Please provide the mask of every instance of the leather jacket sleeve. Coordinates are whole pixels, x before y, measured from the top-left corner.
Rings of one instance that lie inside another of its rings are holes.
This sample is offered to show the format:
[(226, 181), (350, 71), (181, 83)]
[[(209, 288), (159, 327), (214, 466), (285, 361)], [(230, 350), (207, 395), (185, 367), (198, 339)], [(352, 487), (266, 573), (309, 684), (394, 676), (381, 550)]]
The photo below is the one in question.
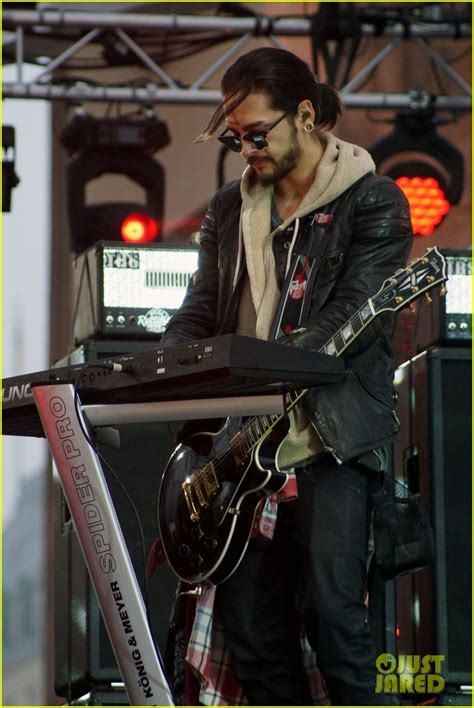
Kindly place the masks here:
[(184, 300), (178, 312), (170, 321), (162, 338), (162, 342), (167, 346), (203, 338), (215, 336), (216, 320), (217, 294), (219, 290), (218, 273), (218, 247), (216, 233), (216, 210), (218, 206), (219, 192), (213, 198), (210, 203), (200, 231), (200, 243), (198, 259), (198, 266), (189, 283)]
[[(321, 304), (320, 296), (316, 291), (323, 278), (316, 277), (315, 292), (312, 296), (313, 305), (306, 320), (302, 322), (303, 332), (293, 335), (291, 344), (298, 347), (319, 350), (329, 339), (357, 310), (370, 297), (376, 294), (385, 279), (391, 276), (395, 270), (404, 267), (411, 247), (412, 233), (408, 202), (399, 188), (391, 179), (377, 177), (371, 189), (363, 191), (360, 197), (354, 194), (352, 219), (346, 224), (352, 231), (350, 241), (340, 265), (330, 276), (330, 283), (321, 286), (325, 292), (325, 302)], [(346, 359), (360, 354), (370, 346), (381, 332), (385, 324), (389, 330), (395, 318), (382, 315), (361, 333), (352, 346), (343, 354)], [(284, 342), (288, 338), (282, 337), (278, 341)]]

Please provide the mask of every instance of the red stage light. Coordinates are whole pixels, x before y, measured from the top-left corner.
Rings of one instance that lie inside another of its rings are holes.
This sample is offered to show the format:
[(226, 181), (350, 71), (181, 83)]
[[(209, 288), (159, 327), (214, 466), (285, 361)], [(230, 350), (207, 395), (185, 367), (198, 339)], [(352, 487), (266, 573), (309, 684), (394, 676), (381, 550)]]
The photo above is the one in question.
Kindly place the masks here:
[(415, 177), (407, 177), (403, 176), (395, 180), (404, 193), (409, 202), (413, 229), (415, 235), (419, 234), (425, 236), (431, 235), (434, 229), (449, 211), (451, 206), (439, 184), (438, 180), (431, 177), (427, 178)]
[(130, 243), (142, 243), (151, 242), (156, 239), (158, 232), (158, 222), (148, 215), (143, 212), (135, 212), (128, 215), (123, 221), (121, 227), (121, 234), (124, 241)]

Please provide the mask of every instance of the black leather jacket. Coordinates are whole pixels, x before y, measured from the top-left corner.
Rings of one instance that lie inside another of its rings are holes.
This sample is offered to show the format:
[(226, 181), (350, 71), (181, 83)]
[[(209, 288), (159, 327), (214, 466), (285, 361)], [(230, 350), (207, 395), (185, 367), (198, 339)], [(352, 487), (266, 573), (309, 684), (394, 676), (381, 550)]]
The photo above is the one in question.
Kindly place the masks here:
[[(292, 252), (315, 256), (318, 261), (317, 274), (312, 284), (303, 323), (304, 331), (292, 337), (291, 345), (318, 350), (381, 285), (396, 270), (404, 266), (411, 246), (412, 234), (408, 204), (402, 192), (390, 178), (369, 174), (357, 182), (326, 208), (316, 210), (334, 214), (329, 225), (303, 229)], [(304, 409), (329, 451), (342, 462), (384, 445), (398, 432), (399, 423), (393, 407), (392, 383), (393, 377), (390, 340), (394, 324), (394, 315), (380, 315), (343, 354), (348, 371), (342, 382), (309, 389), (303, 401)], [(212, 200), (202, 226), (198, 269), (192, 279), (182, 306), (170, 322), (163, 337), (166, 345), (233, 332), (244, 273), (238, 275), (236, 288), (232, 287), (237, 261), (240, 211), (241, 207), (240, 182), (233, 182), (220, 189)], [(282, 238), (273, 238), (278, 273), (282, 271), (287, 250), (281, 248)]]

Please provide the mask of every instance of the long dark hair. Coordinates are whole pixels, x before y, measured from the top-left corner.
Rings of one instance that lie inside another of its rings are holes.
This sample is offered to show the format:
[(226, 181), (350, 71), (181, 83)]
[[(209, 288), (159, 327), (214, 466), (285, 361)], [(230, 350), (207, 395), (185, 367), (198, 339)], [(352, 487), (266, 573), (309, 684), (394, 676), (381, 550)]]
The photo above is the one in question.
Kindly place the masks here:
[(315, 109), (317, 129), (324, 128), (330, 130), (335, 124), (342, 110), (342, 104), (336, 91), (328, 85), (319, 82), (307, 64), (291, 52), (279, 48), (263, 47), (249, 52), (239, 58), (225, 73), (221, 82), (221, 90), (226, 102), (225, 109), (223, 101), (217, 108), (203, 133), (197, 138), (198, 142), (208, 139), (224, 120), (226, 114), (231, 113), (251, 92), (263, 93), (268, 96), (272, 108), (281, 110), (289, 115), (295, 115), (302, 100), (309, 99)]

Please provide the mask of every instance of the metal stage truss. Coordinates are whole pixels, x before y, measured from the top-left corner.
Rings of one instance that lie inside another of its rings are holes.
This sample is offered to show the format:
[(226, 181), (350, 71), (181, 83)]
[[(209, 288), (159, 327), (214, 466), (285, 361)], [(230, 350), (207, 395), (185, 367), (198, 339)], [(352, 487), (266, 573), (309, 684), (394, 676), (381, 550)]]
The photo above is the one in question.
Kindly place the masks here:
[[(4, 10), (3, 15), (3, 45), (14, 51), (12, 58), (16, 65), (16, 81), (2, 83), (3, 98), (41, 99), (74, 103), (92, 102), (128, 102), (151, 106), (155, 104), (217, 104), (221, 99), (220, 90), (205, 87), (219, 70), (235, 57), (252, 38), (261, 37), (280, 47), (277, 37), (311, 37), (317, 29), (318, 14), (312, 17), (272, 17), (259, 14), (254, 17), (215, 17), (200, 15), (130, 14), (110, 12), (65, 11), (63, 7), (58, 9), (20, 10)], [(357, 28), (361, 37), (383, 36), (387, 41), (383, 49), (339, 89), (347, 108), (396, 110), (423, 107), (429, 102), (439, 111), (471, 111), (471, 87), (460, 74), (431, 47), (429, 40), (433, 38), (471, 39), (471, 24), (466, 21), (417, 22), (413, 19), (401, 21), (395, 12), (383, 24), (361, 20)], [(459, 87), (459, 94), (433, 96), (420, 89), (408, 90), (404, 93), (362, 93), (357, 91), (370, 74), (386, 60), (403, 41), (415, 42), (425, 57)], [(219, 42), (227, 42), (221, 56), (188, 86), (181, 85), (141, 47), (135, 35), (141, 30), (176, 37), (192, 33), (215, 32)], [(131, 85), (124, 81), (122, 85), (108, 85), (99, 81), (66, 81), (63, 73), (59, 79), (54, 73), (57, 69), (66, 69), (68, 60), (89, 44), (100, 41), (104, 32), (113, 37), (149, 72), (150, 80), (143, 86)], [(43, 58), (44, 65), (33, 81), (24, 80), (25, 44), (32, 35), (45, 39), (52, 34), (70, 29), (75, 38), (64, 36), (69, 46), (55, 57)]]

